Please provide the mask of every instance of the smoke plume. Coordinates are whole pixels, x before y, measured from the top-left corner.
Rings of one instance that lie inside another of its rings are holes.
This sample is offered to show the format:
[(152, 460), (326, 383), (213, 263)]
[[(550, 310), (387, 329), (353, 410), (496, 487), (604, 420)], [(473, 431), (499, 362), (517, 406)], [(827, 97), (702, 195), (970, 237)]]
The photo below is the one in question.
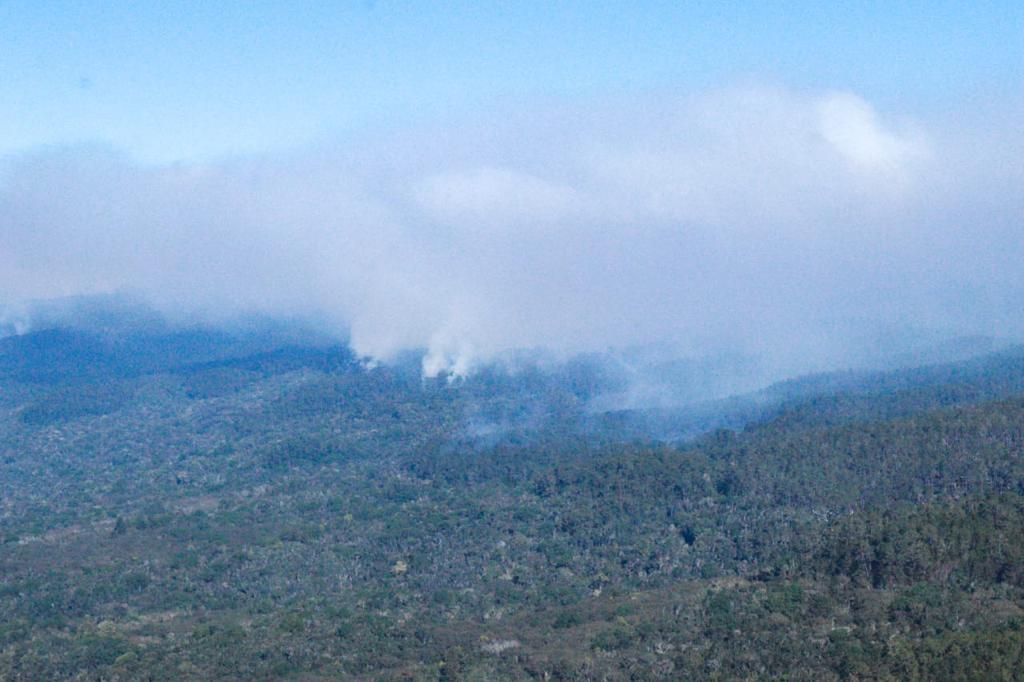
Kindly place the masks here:
[(112, 292), (136, 295), (170, 316), (216, 320), (253, 312), (318, 320), (345, 335), (358, 353), (384, 360), (407, 348), (425, 348), (424, 373), (462, 372), (515, 349), (538, 348), (565, 354), (659, 343), (687, 355), (733, 354), (763, 358), (774, 374), (846, 365), (903, 335), (1020, 337), (1024, 328), (1024, 183), (1022, 134), (1011, 116), (926, 116), (879, 110), (854, 93), (747, 89), (515, 111), (494, 111), (491, 116), (271, 156), (205, 164), (143, 165), (107, 148), (46, 148), (4, 160), (0, 169), (0, 301), (12, 316), (27, 301)]

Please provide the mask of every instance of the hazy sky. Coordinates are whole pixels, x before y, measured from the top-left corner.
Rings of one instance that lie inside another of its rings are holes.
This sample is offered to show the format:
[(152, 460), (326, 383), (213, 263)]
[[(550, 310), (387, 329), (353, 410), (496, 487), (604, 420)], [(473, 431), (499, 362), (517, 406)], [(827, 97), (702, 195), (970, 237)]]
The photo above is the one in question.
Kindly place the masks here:
[(568, 352), (659, 342), (693, 354), (742, 353), (771, 359), (784, 372), (837, 366), (900, 334), (1024, 336), (1023, 11), (1017, 3), (770, 3), (465, 3), (376, 3), (307, 5), (299, 3), (0, 3), (0, 303), (12, 317), (26, 300), (110, 292), (139, 295), (168, 313), (220, 317), (250, 312), (307, 316), (349, 334), (357, 351), (382, 358), (408, 347), (427, 347), (426, 371), (461, 370), (511, 349), (541, 347)]
[(943, 107), (1020, 88), (1024, 67), (1024, 4), (1010, 0), (990, 2), (642, 2), (319, 2), (160, 2), (1, 0), (0, 19), (0, 153), (53, 143), (106, 142), (144, 161), (183, 160), (281, 149), (407, 122), (471, 114), (481, 109), (535, 101), (629, 94), (654, 88), (706, 89), (739, 82), (780, 83), (796, 89), (849, 89), (880, 106)]

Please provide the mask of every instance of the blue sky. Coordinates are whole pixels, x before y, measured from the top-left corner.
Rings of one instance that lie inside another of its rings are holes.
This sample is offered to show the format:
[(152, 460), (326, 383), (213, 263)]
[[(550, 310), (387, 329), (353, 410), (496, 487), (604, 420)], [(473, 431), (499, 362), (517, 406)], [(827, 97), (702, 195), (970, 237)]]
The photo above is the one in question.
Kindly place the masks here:
[(56, 2), (0, 0), (0, 154), (29, 150), (40, 145), (95, 143), (109, 145), (145, 162), (183, 161), (280, 150), (416, 122), (459, 118), (486, 109), (672, 90), (689, 91), (745, 83), (776, 83), (798, 89), (851, 90), (880, 106), (895, 103), (923, 114), (957, 106), (966, 98), (993, 99), (1019, 93), (1024, 81), (1024, 3), (1014, 2), (709, 2), (324, 2)]

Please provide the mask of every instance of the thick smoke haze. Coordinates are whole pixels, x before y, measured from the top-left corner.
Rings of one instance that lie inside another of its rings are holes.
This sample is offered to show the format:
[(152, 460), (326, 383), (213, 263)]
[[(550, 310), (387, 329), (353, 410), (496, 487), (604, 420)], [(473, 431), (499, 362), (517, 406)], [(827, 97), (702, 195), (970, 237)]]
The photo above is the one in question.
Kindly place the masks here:
[(1016, 116), (962, 114), (927, 117), (880, 109), (853, 93), (742, 89), (518, 111), (282, 155), (191, 165), (148, 166), (103, 148), (53, 148), (6, 159), (0, 170), (0, 298), (10, 322), (33, 300), (112, 292), (136, 295), (172, 317), (213, 320), (252, 313), (316, 320), (343, 335), (358, 353), (385, 360), (406, 348), (425, 348), (424, 373), (461, 372), (517, 349), (542, 348), (557, 354), (656, 344), (682, 355), (758, 357), (770, 376), (868, 362), (902, 337), (942, 338), (972, 334), (1014, 339), (1024, 336), (1024, 143)]

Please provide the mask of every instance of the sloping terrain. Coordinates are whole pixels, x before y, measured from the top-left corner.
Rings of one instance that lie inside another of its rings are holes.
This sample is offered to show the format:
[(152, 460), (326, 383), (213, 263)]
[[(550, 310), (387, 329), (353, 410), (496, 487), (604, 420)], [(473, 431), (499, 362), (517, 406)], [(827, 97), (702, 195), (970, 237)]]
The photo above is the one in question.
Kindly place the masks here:
[[(1012, 679), (1024, 666), (1024, 355), (1014, 350), (960, 363), (887, 373), (827, 375), (778, 385), (755, 395), (660, 413), (594, 414), (588, 407), (606, 379), (585, 362), (509, 373), (493, 367), (463, 381), (421, 380), (415, 360), (373, 368), (339, 347), (298, 347), (262, 338), (190, 333), (123, 339), (56, 331), (0, 340), (0, 677), (7, 679), (658, 679), (876, 679)], [(694, 441), (664, 442), (665, 423), (683, 431), (712, 429)]]

